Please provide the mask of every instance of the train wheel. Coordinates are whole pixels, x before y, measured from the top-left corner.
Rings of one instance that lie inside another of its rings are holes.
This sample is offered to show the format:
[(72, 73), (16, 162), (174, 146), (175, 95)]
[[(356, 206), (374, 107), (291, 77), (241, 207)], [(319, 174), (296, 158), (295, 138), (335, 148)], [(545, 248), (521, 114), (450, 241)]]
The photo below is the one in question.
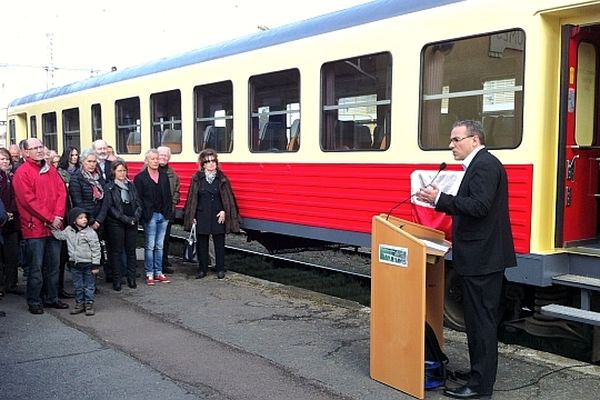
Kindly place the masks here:
[(462, 303), (463, 297), (462, 288), (460, 284), (460, 280), (458, 275), (452, 267), (447, 267), (445, 274), (445, 295), (444, 318), (446, 326), (452, 329), (460, 331), (465, 331), (464, 315)]

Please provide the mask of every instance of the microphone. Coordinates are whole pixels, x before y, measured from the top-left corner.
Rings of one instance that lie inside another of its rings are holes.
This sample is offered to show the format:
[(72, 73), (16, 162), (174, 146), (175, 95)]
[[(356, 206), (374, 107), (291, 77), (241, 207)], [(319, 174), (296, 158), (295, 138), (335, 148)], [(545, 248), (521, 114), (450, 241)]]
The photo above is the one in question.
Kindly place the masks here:
[[(399, 202), (392, 207), (389, 211), (386, 216), (386, 222), (389, 218), (389, 217), (393, 211), (401, 205), (407, 202), (413, 198), (417, 193), (418, 192), (415, 192), (408, 197)], [(447, 165), (444, 161), (439, 166), (437, 173), (436, 173), (431, 181), (425, 186), (423, 188), (427, 187), (432, 185), (442, 171), (446, 169)]]

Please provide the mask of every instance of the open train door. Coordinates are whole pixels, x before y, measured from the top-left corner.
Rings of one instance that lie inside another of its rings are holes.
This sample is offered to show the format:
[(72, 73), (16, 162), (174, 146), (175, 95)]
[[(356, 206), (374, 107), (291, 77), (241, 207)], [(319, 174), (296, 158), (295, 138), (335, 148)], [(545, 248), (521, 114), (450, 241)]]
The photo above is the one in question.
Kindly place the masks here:
[(600, 49), (600, 25), (592, 26), (564, 26), (562, 34), (560, 135), (560, 144), (558, 172), (560, 191), (557, 196), (557, 226), (555, 243), (557, 247), (590, 246), (595, 247), (600, 244), (598, 240), (598, 203), (600, 196), (598, 171), (600, 163), (600, 140), (598, 118), (598, 98), (599, 74), (598, 70)]

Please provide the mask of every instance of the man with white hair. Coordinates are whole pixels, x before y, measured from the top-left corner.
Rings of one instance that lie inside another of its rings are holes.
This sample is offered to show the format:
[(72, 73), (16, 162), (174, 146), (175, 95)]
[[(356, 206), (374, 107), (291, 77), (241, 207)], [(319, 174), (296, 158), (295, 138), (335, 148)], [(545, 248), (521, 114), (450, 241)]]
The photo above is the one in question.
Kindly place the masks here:
[(100, 139), (93, 142), (92, 145), (93, 150), (96, 152), (97, 158), (97, 170), (101, 175), (105, 182), (111, 181), (112, 179), (111, 161), (108, 158), (108, 148), (107, 144), (104, 140)]
[(66, 206), (67, 193), (65, 185), (56, 168), (51, 168), (44, 158), (44, 147), (39, 139), (32, 138), (25, 142), (25, 149), (28, 153), (25, 162), (16, 171), (13, 182), (17, 208), (19, 212), (21, 224), (21, 231), (26, 244), (26, 264), (28, 272), (26, 293), (29, 310), (32, 314), (43, 314), (43, 307), (64, 309), (69, 307), (58, 299), (59, 264), (61, 243), (52, 236), (50, 229), (62, 229)]
[(166, 146), (161, 146), (157, 148), (159, 159), (159, 170), (163, 171), (168, 175), (172, 198), (172, 217), (169, 221), (165, 235), (163, 246), (163, 272), (169, 274), (174, 272), (171, 265), (168, 260), (169, 249), (170, 245), (170, 233), (173, 220), (175, 216), (176, 207), (180, 198), (180, 179), (172, 168), (168, 164), (171, 157), (171, 149)]

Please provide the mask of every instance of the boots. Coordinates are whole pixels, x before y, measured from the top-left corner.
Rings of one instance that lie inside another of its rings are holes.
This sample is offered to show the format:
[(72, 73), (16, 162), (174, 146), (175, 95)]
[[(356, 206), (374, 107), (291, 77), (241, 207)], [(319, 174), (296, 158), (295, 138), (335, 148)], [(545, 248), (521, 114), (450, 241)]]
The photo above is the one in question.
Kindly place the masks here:
[(137, 287), (136, 281), (135, 278), (127, 278), (127, 284), (129, 288), (136, 289)]

